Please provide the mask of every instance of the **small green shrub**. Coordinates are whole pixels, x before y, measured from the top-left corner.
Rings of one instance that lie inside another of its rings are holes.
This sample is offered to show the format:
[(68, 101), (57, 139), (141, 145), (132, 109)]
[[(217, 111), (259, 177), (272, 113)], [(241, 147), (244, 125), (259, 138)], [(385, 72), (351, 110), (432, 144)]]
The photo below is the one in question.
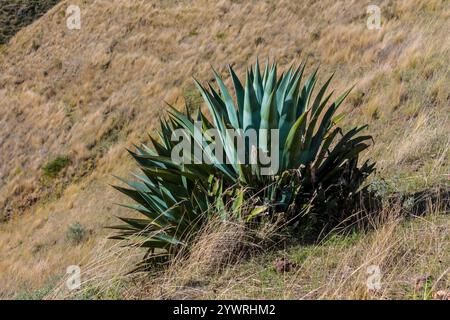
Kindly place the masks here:
[(414, 197), (412, 197), (410, 196), (405, 199), (402, 204), (403, 209), (409, 212), (412, 212), (413, 208), (414, 210), (415, 201)]
[(14, 296), (14, 300), (44, 300), (46, 296), (50, 294), (55, 288), (61, 280), (61, 276), (53, 276), (48, 279), (47, 280), (43, 287), (38, 289), (34, 290), (25, 289), (20, 291)]
[(43, 300), (47, 294), (49, 294), (53, 288), (51, 287), (47, 287), (39, 289), (32, 291), (22, 291), (18, 293), (15, 297), (15, 300)]
[(194, 29), (190, 31), (188, 35), (189, 36), (193, 37), (191, 36), (197, 36), (199, 34), (197, 30), (195, 29)]
[(370, 191), (377, 197), (381, 199), (386, 199), (392, 192), (392, 186), (386, 182), (387, 181), (377, 176), (375, 176), (370, 182), (368, 189)]
[(216, 37), (217, 40), (222, 40), (226, 37), (226, 33), (222, 32), (218, 32), (215, 37)]
[(87, 233), (85, 229), (79, 222), (74, 222), (76, 223), (71, 224), (68, 229), (66, 233), (66, 239), (71, 242), (75, 244), (79, 244), (80, 242), (84, 240)]
[(70, 158), (67, 156), (59, 156), (45, 164), (42, 168), (42, 171), (44, 176), (49, 178), (53, 178), (57, 177), (60, 172), (70, 164)]

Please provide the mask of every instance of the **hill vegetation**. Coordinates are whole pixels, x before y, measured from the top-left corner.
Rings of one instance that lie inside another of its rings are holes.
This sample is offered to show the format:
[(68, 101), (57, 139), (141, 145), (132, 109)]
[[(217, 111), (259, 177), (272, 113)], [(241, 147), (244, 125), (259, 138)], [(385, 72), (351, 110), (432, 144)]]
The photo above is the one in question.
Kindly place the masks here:
[[(449, 286), (448, 221), (445, 195), (431, 196), (450, 185), (450, 80), (448, 31), (450, 27), (450, 7), (448, 1), (430, 0), (381, 1), (382, 25), (381, 30), (369, 30), (366, 25), (368, 1), (269, 1), (123, 1), (63, 0), (38, 20), (15, 34), (0, 50), (0, 217), (4, 222), (0, 224), (0, 297), (51, 297), (60, 286), (68, 265), (80, 265), (87, 279), (103, 279), (103, 287), (93, 282), (80, 297), (320, 297), (324, 298), (349, 297), (350, 291), (363, 298), (371, 297), (361, 285), (356, 292), (350, 284), (361, 283), (368, 261), (386, 268), (388, 285), (382, 297), (427, 298)], [(371, 183), (375, 191), (388, 198), (393, 194), (408, 196), (420, 191), (430, 216), (408, 220), (402, 218), (405, 212), (393, 204), (384, 209), (390, 223), (377, 225), (375, 231), (336, 238), (326, 244), (306, 247), (297, 244), (261, 253), (254, 258), (210, 272), (199, 268), (200, 276), (187, 279), (175, 266), (165, 274), (139, 279), (120, 278), (143, 256), (105, 239), (112, 233), (104, 227), (115, 223), (115, 216), (135, 215), (113, 204), (127, 201), (109, 186), (115, 181), (111, 174), (125, 177), (135, 167), (124, 150), (135, 144), (148, 141), (146, 131), (153, 134), (167, 102), (181, 109), (185, 102), (193, 106), (201, 102), (191, 77), (210, 80), (211, 65), (222, 74), (230, 63), (240, 77), (257, 57), (277, 58), (280, 69), (287, 70), (290, 64), (308, 59), (307, 74), (320, 63), (322, 76), (335, 72), (334, 88), (340, 93), (355, 83), (355, 88), (341, 108), (348, 114), (341, 122), (345, 130), (367, 122), (376, 143), (362, 155), (362, 160), (374, 159), (379, 170)], [(67, 30), (64, 12), (70, 3), (81, 7), (82, 29)], [(282, 257), (302, 267), (293, 272), (277, 273), (272, 262)], [(153, 292), (151, 284), (159, 281), (166, 286)], [(76, 224), (77, 241), (68, 241), (68, 235), (73, 233)], [(420, 289), (416, 289), (416, 280), (424, 277)], [(399, 270), (407, 263), (409, 272)]]

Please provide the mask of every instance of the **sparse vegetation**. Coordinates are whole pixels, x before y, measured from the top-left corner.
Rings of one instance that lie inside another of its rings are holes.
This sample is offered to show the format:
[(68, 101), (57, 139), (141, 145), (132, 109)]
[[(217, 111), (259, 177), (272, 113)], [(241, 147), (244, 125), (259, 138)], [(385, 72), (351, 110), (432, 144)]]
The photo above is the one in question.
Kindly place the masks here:
[(217, 40), (221, 40), (225, 38), (226, 37), (226, 33), (224, 32), (218, 32), (215, 37), (216, 37)]
[(194, 29), (190, 31), (188, 35), (192, 37), (195, 36), (197, 36), (199, 34), (197, 30), (195, 29)]
[(41, 288), (34, 290), (25, 289), (18, 292), (14, 297), (15, 300), (42, 300), (52, 292), (57, 284), (60, 280), (60, 277), (52, 277), (51, 279), (47, 280), (46, 284)]
[(48, 178), (53, 178), (57, 177), (60, 172), (66, 167), (70, 164), (70, 160), (69, 156), (61, 155), (50, 161), (45, 164), (42, 168), (43, 175)]

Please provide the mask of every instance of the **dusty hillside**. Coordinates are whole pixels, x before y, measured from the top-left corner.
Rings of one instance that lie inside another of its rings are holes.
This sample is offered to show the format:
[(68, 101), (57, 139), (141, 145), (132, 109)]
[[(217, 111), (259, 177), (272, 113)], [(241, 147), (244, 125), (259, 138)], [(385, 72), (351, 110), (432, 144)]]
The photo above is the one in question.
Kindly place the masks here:
[[(241, 72), (256, 56), (277, 58), (284, 67), (308, 57), (310, 67), (320, 63), (323, 77), (336, 70), (335, 87), (338, 91), (357, 83), (357, 87), (344, 108), (349, 112), (347, 124), (368, 122), (377, 144), (370, 152), (378, 161), (381, 174), (389, 179), (394, 187), (402, 191), (417, 190), (449, 182), (450, 83), (448, 31), (450, 27), (450, 6), (447, 0), (381, 1), (382, 30), (368, 30), (366, 26), (366, 7), (370, 1), (207, 1), (88, 1), (61, 2), (40, 19), (17, 34), (0, 53), (0, 216), (7, 221), (0, 226), (0, 295), (10, 295), (24, 289), (40, 288), (64, 273), (68, 265), (81, 263), (109, 232), (102, 228), (113, 220), (113, 216), (125, 212), (112, 204), (121, 200), (108, 184), (113, 182), (112, 174), (125, 176), (132, 167), (124, 148), (145, 139), (164, 109), (163, 100), (180, 106), (184, 97), (190, 104), (199, 101), (190, 78), (210, 79), (210, 64), (221, 70), (230, 62)], [(79, 4), (82, 16), (82, 30), (67, 30), (64, 13), (69, 4)], [(78, 221), (86, 230), (85, 240), (75, 245), (67, 240), (68, 227)]]

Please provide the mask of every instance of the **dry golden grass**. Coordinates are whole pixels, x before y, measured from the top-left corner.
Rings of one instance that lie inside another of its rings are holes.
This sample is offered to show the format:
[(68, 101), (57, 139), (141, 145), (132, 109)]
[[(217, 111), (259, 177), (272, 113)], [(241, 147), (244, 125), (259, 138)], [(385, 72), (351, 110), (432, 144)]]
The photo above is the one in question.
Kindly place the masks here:
[(115, 242), (112, 246), (110, 242), (102, 241), (83, 264), (81, 289), (73, 291), (68, 290), (66, 284), (70, 276), (68, 275), (57, 282), (55, 286), (45, 297), (46, 299), (89, 298), (111, 298), (111, 294), (114, 298), (132, 298), (138, 296), (142, 298), (156, 298), (154, 291), (148, 292), (144, 297), (143, 292), (147, 292), (149, 287), (154, 289), (161, 294), (157, 298), (171, 298), (171, 294), (179, 294), (175, 288), (207, 276), (218, 275), (228, 267), (242, 261), (247, 249), (258, 245), (254, 241), (253, 233), (241, 223), (228, 221), (224, 222), (218, 219), (212, 219), (192, 240), (194, 246), (190, 249), (186, 248), (177, 253), (171, 260), (164, 262), (164, 268), (154, 268), (151, 276), (133, 273), (129, 273), (143, 256), (141, 251), (128, 247), (126, 241)]
[[(183, 270), (172, 275), (170, 282), (163, 285), (157, 281), (159, 277), (153, 282), (147, 281), (149, 291), (144, 290), (144, 296), (155, 298), (168, 298), (227, 299), (358, 299), (431, 299), (433, 294), (441, 290), (448, 292), (450, 287), (449, 224), (448, 218), (429, 212), (429, 216), (412, 221), (405, 221), (396, 209), (386, 209), (384, 223), (375, 223), (374, 230), (356, 237), (333, 237), (319, 245), (308, 247), (296, 246), (258, 256), (246, 262), (229, 266), (227, 270), (218, 275), (199, 274), (191, 269)], [(379, 266), (381, 271), (381, 290), (368, 290), (366, 283), (369, 276), (366, 269), (373, 264)], [(284, 273), (276, 273), (274, 266), (275, 259), (282, 257), (297, 264), (294, 270)], [(426, 284), (422, 280), (425, 276), (428, 280)]]
[[(425, 217), (406, 218), (403, 210), (397, 206), (387, 206), (379, 217), (372, 218), (370, 230), (347, 234), (331, 234), (317, 245), (294, 245), (267, 247), (265, 252), (261, 250), (260, 242), (255, 243), (242, 225), (229, 222), (223, 223), (214, 220), (204, 228), (195, 242), (190, 253), (182, 252), (164, 269), (156, 269), (152, 274), (140, 275), (125, 275), (131, 264), (137, 261), (136, 249), (120, 248), (120, 244), (110, 248), (102, 247), (94, 253), (83, 271), (83, 283), (80, 290), (71, 292), (65, 289), (65, 279), (45, 298), (120, 299), (428, 299), (450, 297), (450, 221), (442, 212), (442, 203), (428, 203)], [(369, 288), (367, 284), (373, 271), (368, 272), (371, 266), (379, 266), (381, 287), (377, 289)], [(291, 269), (285, 272), (276, 269), (275, 263), (281, 259), (291, 264)], [(250, 249), (258, 246), (259, 252)]]
[[(163, 100), (182, 106), (182, 96), (192, 93), (191, 75), (207, 80), (211, 75), (210, 64), (222, 72), (228, 62), (242, 72), (256, 56), (276, 58), (283, 67), (307, 57), (311, 68), (320, 61), (323, 75), (336, 71), (334, 86), (338, 92), (357, 82), (355, 91), (345, 107), (348, 112), (347, 125), (368, 122), (377, 145), (366, 155), (378, 159), (381, 174), (396, 181), (398, 189), (411, 190), (448, 182), (450, 171), (450, 128), (448, 116), (450, 101), (449, 50), (450, 9), (448, 2), (435, 0), (381, 1), (383, 29), (376, 31), (366, 29), (366, 7), (371, 1), (219, 1), (75, 1), (70, 3), (80, 5), (82, 13), (82, 30), (67, 30), (63, 13), (69, 2), (63, 1), (43, 17), (17, 34), (0, 54), (0, 215), (12, 215), (12, 221), (0, 225), (0, 297), (10, 297), (23, 290), (31, 291), (44, 287), (52, 277), (62, 277), (68, 265), (83, 264), (109, 232), (102, 227), (111, 224), (114, 215), (127, 213), (111, 203), (124, 200), (107, 185), (113, 182), (111, 174), (126, 176), (131, 165), (124, 148), (145, 139), (146, 131), (153, 129), (164, 108)], [(42, 181), (42, 167), (58, 155), (68, 155), (72, 163), (48, 184)], [(77, 220), (90, 231), (87, 239), (78, 245), (68, 244), (64, 237), (68, 226)]]

